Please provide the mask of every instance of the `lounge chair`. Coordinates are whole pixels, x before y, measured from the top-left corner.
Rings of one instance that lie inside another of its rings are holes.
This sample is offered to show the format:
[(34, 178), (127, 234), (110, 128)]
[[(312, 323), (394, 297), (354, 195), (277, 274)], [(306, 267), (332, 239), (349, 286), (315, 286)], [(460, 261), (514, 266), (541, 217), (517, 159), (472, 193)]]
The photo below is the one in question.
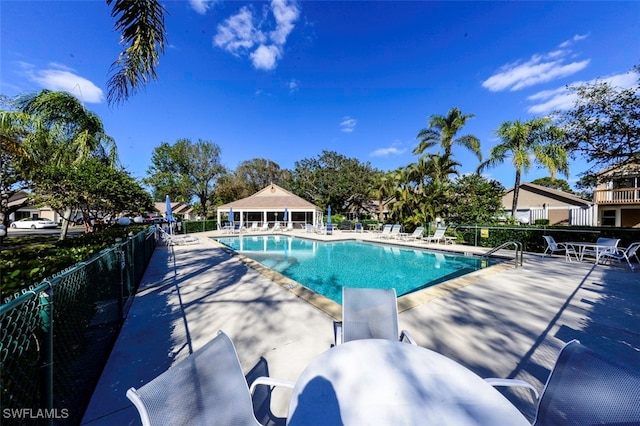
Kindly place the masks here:
[(160, 237), (160, 241), (163, 245), (170, 246), (176, 245), (199, 244), (200, 240), (196, 237), (189, 235), (179, 235), (171, 234), (167, 232), (161, 227), (157, 227)]
[(350, 288), (342, 287), (342, 322), (334, 322), (335, 341), (338, 345), (352, 340), (365, 339), (384, 339), (405, 341), (412, 344), (416, 344), (412, 337), (404, 329), (399, 335), (399, 329), (397, 305), (397, 299), (395, 289)]
[(315, 229), (313, 225), (308, 223), (304, 225), (304, 231), (308, 233), (314, 233), (315, 231)]
[(253, 221), (251, 227), (250, 227), (247, 229), (251, 232), (257, 232), (259, 230), (258, 223), (258, 222)]
[(283, 227), (283, 231), (291, 231), (295, 228), (294, 227), (292, 222), (287, 222), (287, 225), (284, 229)]
[(382, 231), (375, 237), (380, 238), (386, 238), (390, 233), (392, 229), (392, 225), (388, 224), (386, 225), (384, 225)]
[(272, 232), (279, 231), (282, 229), (280, 223), (281, 222), (275, 222), (273, 227), (271, 229)]
[(143, 426), (186, 425), (202, 425), (206, 424), (227, 425), (260, 425), (254, 414), (252, 395), (258, 385), (293, 387), (293, 383), (261, 376), (254, 380), (249, 388), (241, 367), (234, 345), (227, 335), (220, 331), (216, 337), (200, 349), (191, 354), (139, 389), (131, 388), (125, 394), (138, 410)]
[(362, 233), (363, 231), (363, 227), (362, 223), (356, 223), (355, 226), (354, 231), (357, 233)]
[[(597, 424), (622, 425), (640, 424), (640, 372), (631, 366), (620, 365), (609, 358), (601, 355), (580, 344), (578, 340), (572, 340), (561, 349), (554, 367), (549, 376), (538, 402), (534, 425), (593, 425)], [(519, 379), (484, 379), (494, 386), (520, 386), (532, 389), (537, 399), (537, 390), (530, 384)]]
[(262, 226), (260, 228), (259, 226), (259, 231), (267, 231), (269, 230), (269, 226), (268, 222), (264, 222)]
[(447, 243), (447, 237), (445, 237), (445, 233), (447, 229), (447, 227), (438, 227), (434, 233), (434, 235), (425, 237), (422, 239), (427, 243), (432, 243), (430, 242), (439, 243), (441, 242), (445, 244)]
[(610, 262), (614, 260), (621, 262), (626, 261), (628, 266), (632, 271), (636, 269), (631, 262), (631, 258), (635, 257), (636, 262), (640, 263), (640, 260), (637, 253), (640, 248), (640, 242), (635, 242), (630, 245), (626, 249), (618, 248), (616, 252), (606, 252), (601, 254), (600, 259), (604, 262), (608, 261)]
[(415, 241), (417, 240), (421, 240), (423, 236), (424, 231), (424, 227), (421, 226), (416, 228), (412, 234), (406, 234), (402, 236), (402, 239), (406, 241), (411, 240)]
[(398, 224), (394, 224), (388, 234), (385, 235), (383, 231), (383, 234), (379, 237), (389, 239), (397, 238), (399, 235), (402, 228), (402, 226)]
[(571, 256), (572, 254), (577, 258), (577, 253), (573, 247), (564, 243), (557, 243), (552, 236), (546, 235), (542, 237), (545, 239), (547, 245), (543, 254), (546, 255), (548, 251), (548, 256), (550, 256), (556, 252), (564, 252), (566, 260), (570, 261), (572, 260)]

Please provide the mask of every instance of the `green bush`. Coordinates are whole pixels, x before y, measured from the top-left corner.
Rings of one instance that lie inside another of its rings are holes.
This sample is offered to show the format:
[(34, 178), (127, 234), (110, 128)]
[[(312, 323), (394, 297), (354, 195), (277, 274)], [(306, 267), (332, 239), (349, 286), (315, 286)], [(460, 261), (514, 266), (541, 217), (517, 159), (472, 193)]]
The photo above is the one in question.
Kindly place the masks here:
[[(0, 268), (2, 272), (2, 286), (0, 290), (0, 300), (19, 292), (77, 263), (88, 259), (102, 250), (114, 244), (117, 238), (125, 238), (125, 229), (115, 226), (99, 232), (83, 234), (60, 241), (42, 237), (29, 239), (17, 238), (6, 238), (4, 242), (9, 248), (3, 250), (0, 256)], [(146, 227), (140, 225), (127, 227), (126, 232), (137, 233)]]

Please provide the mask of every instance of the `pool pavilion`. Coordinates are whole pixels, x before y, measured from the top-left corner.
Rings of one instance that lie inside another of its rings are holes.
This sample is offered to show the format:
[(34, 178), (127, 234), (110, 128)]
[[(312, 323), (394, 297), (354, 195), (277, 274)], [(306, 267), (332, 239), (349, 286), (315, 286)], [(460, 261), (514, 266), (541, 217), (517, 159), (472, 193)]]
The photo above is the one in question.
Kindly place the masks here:
[[(323, 212), (319, 207), (272, 183), (251, 196), (218, 206), (217, 211), (217, 223), (228, 222), (239, 223), (241, 227), (256, 222), (261, 226), (266, 223), (282, 222), (286, 227), (290, 222), (295, 229), (307, 223), (315, 225), (323, 221)], [(285, 219), (285, 210), (287, 214)]]

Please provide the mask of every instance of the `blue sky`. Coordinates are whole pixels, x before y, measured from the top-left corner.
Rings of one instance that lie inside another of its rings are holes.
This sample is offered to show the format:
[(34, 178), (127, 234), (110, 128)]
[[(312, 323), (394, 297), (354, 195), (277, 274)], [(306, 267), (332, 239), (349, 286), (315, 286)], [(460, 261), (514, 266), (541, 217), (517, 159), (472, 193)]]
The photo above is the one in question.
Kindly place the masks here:
[[(452, 106), (475, 115), (462, 132), (479, 136), (485, 157), (498, 141), (493, 133), (503, 121), (526, 120), (572, 105), (565, 85), (603, 78), (626, 88), (638, 83), (638, 76), (629, 71), (640, 62), (640, 2), (507, 2), (289, 1), (253, 2), (225, 1), (165, 1), (168, 45), (157, 70), (159, 78), (122, 105), (110, 108), (105, 101), (110, 67), (120, 50), (106, 1), (2, 1), (0, 5), (0, 93), (10, 96), (45, 88), (72, 92), (103, 120), (107, 133), (116, 140), (122, 164), (136, 177), (145, 176), (154, 148), (163, 142), (173, 143), (180, 138), (211, 140), (222, 148), (221, 162), (233, 170), (241, 161), (257, 158), (271, 159), (284, 168), (293, 168), (296, 161), (319, 156), (323, 150), (333, 150), (386, 171), (415, 162), (416, 134), (427, 125), (430, 114), (446, 114)], [(479, 160), (460, 147), (453, 151), (463, 173), (475, 171)], [(511, 187), (515, 171), (507, 165), (487, 171), (487, 175)], [(579, 160), (571, 163), (570, 183), (590, 166)], [(547, 171), (534, 168), (523, 178), (527, 181), (548, 175)]]

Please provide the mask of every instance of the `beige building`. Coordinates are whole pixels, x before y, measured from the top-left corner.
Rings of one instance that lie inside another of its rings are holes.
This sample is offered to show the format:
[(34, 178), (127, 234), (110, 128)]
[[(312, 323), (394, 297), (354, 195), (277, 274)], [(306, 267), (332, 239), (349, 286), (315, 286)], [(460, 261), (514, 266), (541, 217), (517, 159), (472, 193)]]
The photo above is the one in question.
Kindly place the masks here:
[(640, 228), (640, 163), (632, 161), (627, 161), (604, 170), (598, 174), (599, 183), (594, 192), (594, 202), (597, 207), (597, 224), (601, 226), (633, 227)]
[[(281, 222), (290, 223), (296, 227), (307, 223), (315, 225), (323, 221), (323, 213), (321, 209), (313, 204), (274, 184), (270, 185), (250, 196), (233, 202), (217, 206), (217, 222), (222, 223), (226, 221), (232, 221), (243, 226), (256, 222), (261, 226), (265, 223)], [(230, 209), (234, 218), (229, 218)], [(286, 222), (284, 219), (285, 209), (287, 213)]]
[[(531, 183), (522, 183), (519, 190), (518, 205), (516, 216), (521, 223), (534, 223), (538, 219), (548, 219), (550, 225), (569, 225), (594, 226), (595, 210), (592, 203), (576, 196), (562, 191)], [(513, 199), (513, 187), (504, 194), (502, 201), (503, 207), (507, 212), (511, 211)]]

